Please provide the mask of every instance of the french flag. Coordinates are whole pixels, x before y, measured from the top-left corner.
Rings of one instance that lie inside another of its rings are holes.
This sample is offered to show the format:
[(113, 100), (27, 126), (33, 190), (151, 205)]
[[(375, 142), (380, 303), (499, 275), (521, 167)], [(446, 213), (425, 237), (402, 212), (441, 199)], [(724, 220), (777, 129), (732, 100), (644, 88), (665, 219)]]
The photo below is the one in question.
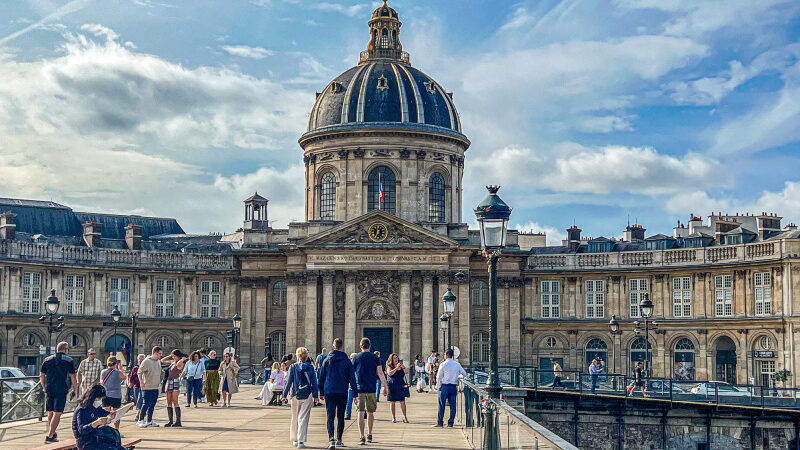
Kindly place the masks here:
[(383, 186), (381, 178), (379, 173), (379, 199), (382, 204), (385, 200), (385, 195)]

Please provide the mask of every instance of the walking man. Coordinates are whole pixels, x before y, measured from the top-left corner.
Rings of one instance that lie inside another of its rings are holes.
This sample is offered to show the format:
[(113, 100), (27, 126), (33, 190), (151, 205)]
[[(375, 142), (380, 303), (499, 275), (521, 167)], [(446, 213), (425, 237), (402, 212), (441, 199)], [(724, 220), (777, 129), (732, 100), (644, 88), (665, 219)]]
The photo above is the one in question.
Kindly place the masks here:
[(45, 359), (40, 369), (40, 382), (46, 395), (46, 410), (48, 414), (48, 422), (49, 426), (48, 433), (45, 439), (45, 444), (58, 442), (56, 431), (60, 422), (60, 418), (64, 410), (68, 391), (68, 386), (67, 382), (69, 377), (72, 384), (74, 397), (77, 382), (72, 358), (66, 355), (68, 348), (68, 342), (59, 342), (56, 347), (57, 353)]
[[(377, 399), (376, 392), (378, 379), (382, 380), (383, 388), (383, 395), (387, 395), (388, 391), (386, 381), (379, 359), (374, 353), (370, 352), (371, 341), (366, 337), (361, 340), (360, 345), (361, 351), (354, 359), (353, 363), (357, 381), (357, 398), (356, 400), (359, 412), (358, 417), (358, 426), (360, 434), (360, 444), (364, 445), (368, 442), (373, 442), (372, 434), (374, 419), (374, 413), (377, 408)], [(367, 433), (365, 437), (365, 421), (363, 412), (367, 413)]]
[(601, 369), (599, 367), (599, 363), (597, 359), (593, 359), (589, 367), (589, 372), (591, 380), (591, 393), (594, 394), (598, 383), (599, 374)]
[[(342, 350), (344, 341), (337, 337), (333, 342), (332, 349), (323, 361), (319, 369), (319, 383), (320, 399), (324, 401), (327, 414), (327, 429), (329, 437), (329, 444), (328, 449), (334, 449), (338, 447), (343, 447), (342, 438), (345, 423), (344, 418), (348, 392), (348, 388), (356, 389), (356, 377), (353, 366), (350, 360)], [(334, 433), (334, 419), (338, 420), (335, 435)]]
[(447, 427), (453, 428), (456, 413), (457, 387), (459, 377), (466, 376), (466, 372), (460, 364), (453, 359), (454, 352), (451, 348), (445, 351), (445, 361), (439, 367), (437, 374), (437, 386), (439, 386), (438, 409), (438, 418), (436, 427), (443, 427), (443, 423), (445, 407), (445, 403), (449, 403), (450, 407), (450, 414)]
[(150, 356), (144, 359), (141, 364), (138, 372), (143, 398), (143, 405), (137, 423), (138, 427), (158, 427), (158, 424), (152, 420), (153, 412), (158, 399), (161, 373), (161, 358), (163, 353), (162, 348), (158, 346), (154, 346)]
[(552, 365), (554, 377), (552, 388), (554, 389), (557, 387), (564, 387), (561, 382), (561, 378), (563, 374), (563, 370), (562, 367), (555, 359), (551, 358), (550, 360)]
[(96, 358), (96, 353), (94, 348), (89, 348), (87, 354), (87, 358), (80, 362), (77, 372), (77, 382), (80, 387), (79, 395), (87, 392), (95, 385), (100, 383), (100, 374), (103, 369), (101, 361)]

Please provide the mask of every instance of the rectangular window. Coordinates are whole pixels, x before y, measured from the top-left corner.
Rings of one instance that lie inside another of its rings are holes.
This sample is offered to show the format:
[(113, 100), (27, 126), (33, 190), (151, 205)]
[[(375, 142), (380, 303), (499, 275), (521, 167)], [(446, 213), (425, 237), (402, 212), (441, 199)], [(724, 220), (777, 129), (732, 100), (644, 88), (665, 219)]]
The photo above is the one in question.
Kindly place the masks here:
[(130, 296), (129, 291), (129, 278), (111, 278), (110, 305), (110, 313), (116, 305), (123, 316), (127, 316), (129, 313), (129, 300)]
[(715, 316), (732, 316), (732, 275), (722, 275), (718, 276), (715, 276)]
[(673, 277), (673, 317), (691, 317), (691, 277)]
[(84, 311), (84, 291), (85, 281), (84, 276), (78, 275), (67, 275), (65, 278), (65, 286), (66, 314), (82, 315)]
[(640, 302), (649, 295), (648, 280), (646, 279), (629, 279), (629, 309), (630, 317), (635, 318), (641, 317), (641, 314), (639, 306)]
[(160, 317), (170, 317), (174, 316), (175, 281), (170, 279), (164, 280), (159, 278), (156, 282), (156, 291), (155, 316)]
[(604, 281), (600, 280), (588, 280), (585, 282), (586, 292), (586, 318), (600, 318), (604, 317)]
[(771, 281), (769, 272), (754, 273), (755, 281), (754, 283), (755, 287), (755, 315), (772, 315), (771, 304)]
[(541, 314), (542, 318), (560, 318), (560, 281), (541, 281), (541, 305), (542, 309)]
[(22, 313), (40, 313), (41, 287), (41, 274), (34, 272), (23, 272), (23, 296)]
[(200, 316), (204, 318), (216, 317), (220, 317), (220, 301), (221, 297), (220, 290), (220, 281), (203, 281), (201, 285), (200, 312)]

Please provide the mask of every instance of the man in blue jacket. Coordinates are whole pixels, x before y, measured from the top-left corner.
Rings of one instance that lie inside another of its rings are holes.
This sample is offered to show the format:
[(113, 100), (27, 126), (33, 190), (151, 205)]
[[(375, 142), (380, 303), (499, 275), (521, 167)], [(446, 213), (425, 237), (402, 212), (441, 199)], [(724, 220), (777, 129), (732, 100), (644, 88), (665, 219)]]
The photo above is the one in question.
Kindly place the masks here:
[[(336, 338), (333, 342), (332, 349), (327, 355), (319, 370), (319, 383), (320, 399), (325, 401), (327, 416), (327, 426), (329, 438), (329, 450), (338, 447), (343, 447), (342, 438), (345, 424), (344, 417), (348, 394), (348, 388), (357, 389), (354, 367), (347, 355), (342, 351), (343, 343), (342, 339)], [(334, 439), (334, 416), (337, 421), (336, 435)]]

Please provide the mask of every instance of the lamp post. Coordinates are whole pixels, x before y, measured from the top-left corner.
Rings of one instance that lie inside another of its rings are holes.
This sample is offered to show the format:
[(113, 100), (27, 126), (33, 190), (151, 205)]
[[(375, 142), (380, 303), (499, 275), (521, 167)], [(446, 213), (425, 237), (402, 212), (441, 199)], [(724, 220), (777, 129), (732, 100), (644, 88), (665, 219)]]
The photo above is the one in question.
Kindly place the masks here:
[[(446, 314), (442, 314), (439, 319), (440, 321), (440, 327), (442, 331), (442, 340), (444, 344), (445, 344), (449, 343), (446, 341), (446, 332), (449, 328), (449, 318)], [(443, 347), (448, 348), (446, 345), (443, 345)]]
[(116, 356), (117, 350), (118, 352), (118, 347), (117, 328), (122, 314), (117, 305), (115, 305), (113, 311), (112, 309), (111, 316), (113, 321), (114, 327), (113, 331), (114, 333), (114, 347), (112, 356)]
[(450, 324), (455, 308), (455, 304), (457, 297), (449, 287), (446, 292), (442, 297), (443, 306), (444, 312), (443, 316), (446, 316), (447, 330), (447, 348), (452, 349), (453, 347), (451, 338), (452, 332), (451, 333), (452, 328)]
[(48, 334), (48, 343), (47, 347), (46, 354), (49, 357), (52, 345), (52, 333), (63, 329), (64, 325), (64, 316), (60, 316), (56, 319), (54, 319), (60, 305), (60, 301), (55, 293), (55, 289), (52, 289), (50, 295), (46, 300), (45, 305), (47, 316), (41, 316), (39, 319), (40, 323), (47, 324)]
[[(617, 372), (617, 362), (618, 356), (616, 344), (616, 335), (623, 333), (619, 329), (619, 324), (617, 320), (615, 315), (612, 315), (609, 324), (610, 331), (612, 335), (612, 349), (614, 357), (613, 360), (613, 373), (616, 374)], [(615, 376), (612, 381), (613, 385), (613, 389), (616, 390), (617, 382), (617, 377)]]
[[(489, 193), (485, 199), (475, 208), (474, 212), (480, 227), (482, 254), (486, 257), (489, 268), (489, 373), (487, 392), (490, 399), (499, 399), (502, 389), (498, 376), (498, 340), (497, 307), (497, 262), (504, 246), (508, 222), (512, 209), (496, 194), (500, 187), (491, 185), (486, 187)], [(494, 450), (500, 447), (498, 430), (495, 418), (496, 410), (493, 402), (487, 402), (484, 413), (486, 421), (483, 446), (484, 449)]]
[[(645, 348), (646, 352), (645, 357), (645, 372), (648, 377), (652, 376), (651, 372), (651, 347), (649, 341), (649, 332), (651, 329), (656, 330), (658, 326), (657, 322), (651, 322), (650, 319), (652, 316), (654, 307), (653, 303), (649, 298), (649, 294), (644, 294), (642, 299), (639, 304), (641, 317), (644, 318)], [(633, 323), (635, 327), (634, 331), (638, 334), (641, 333), (640, 322), (637, 321)]]
[(232, 318), (234, 334), (234, 355), (238, 356), (239, 348), (238, 350), (239, 339), (239, 335), (241, 326), (242, 318), (237, 312)]

